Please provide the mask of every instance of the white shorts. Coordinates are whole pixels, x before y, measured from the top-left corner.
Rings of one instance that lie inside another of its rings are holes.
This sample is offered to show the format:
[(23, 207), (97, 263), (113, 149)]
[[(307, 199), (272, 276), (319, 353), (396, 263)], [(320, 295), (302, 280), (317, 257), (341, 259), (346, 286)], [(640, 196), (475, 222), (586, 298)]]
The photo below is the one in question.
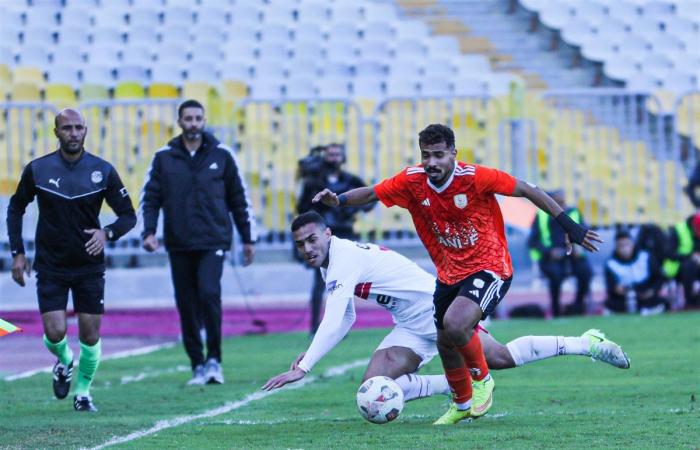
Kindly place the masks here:
[(421, 359), (419, 368), (431, 361), (438, 354), (437, 345), (437, 332), (435, 327), (432, 313), (426, 315), (418, 321), (412, 321), (409, 327), (399, 324), (384, 338), (376, 350), (379, 350), (391, 347), (402, 347), (410, 349), (416, 353)]

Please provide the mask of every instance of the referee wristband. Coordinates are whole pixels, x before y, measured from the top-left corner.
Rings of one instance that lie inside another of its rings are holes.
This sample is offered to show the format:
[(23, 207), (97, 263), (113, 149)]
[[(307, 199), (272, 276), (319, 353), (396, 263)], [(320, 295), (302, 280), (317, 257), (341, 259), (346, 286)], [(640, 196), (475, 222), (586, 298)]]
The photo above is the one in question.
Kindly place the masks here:
[(342, 207), (346, 205), (348, 201), (347, 197), (345, 194), (342, 194), (338, 195), (339, 207)]
[(562, 211), (555, 219), (557, 223), (561, 226), (570, 237), (572, 241), (577, 244), (582, 244), (588, 229), (575, 222), (569, 215)]

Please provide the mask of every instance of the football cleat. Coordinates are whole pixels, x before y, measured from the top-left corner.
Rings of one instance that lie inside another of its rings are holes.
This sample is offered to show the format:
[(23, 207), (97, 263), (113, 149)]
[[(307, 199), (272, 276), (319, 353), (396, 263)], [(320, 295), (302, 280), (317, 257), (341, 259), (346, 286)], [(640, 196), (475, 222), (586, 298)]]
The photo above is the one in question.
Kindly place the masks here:
[(92, 401), (92, 397), (88, 396), (80, 396), (76, 395), (74, 398), (74, 408), (76, 411), (89, 412), (97, 412), (98, 410), (94, 405)]
[(458, 409), (456, 404), (453, 402), (447, 412), (437, 420), (434, 423), (434, 425), (452, 425), (464, 420), (470, 419), (470, 409), (462, 410)]
[(73, 360), (67, 366), (58, 361), (57, 361), (53, 367), (52, 371), (53, 375), (53, 389), (55, 397), (59, 399), (63, 399), (69, 394), (72, 377), (73, 367)]
[(472, 398), (471, 417), (477, 418), (486, 414), (492, 405), (493, 395), (493, 391), (495, 387), (495, 382), (489, 373), (483, 380), (477, 381), (472, 379), (472, 385), (473, 391)]
[(627, 355), (619, 345), (605, 337), (605, 335), (602, 331), (595, 329), (591, 329), (582, 334), (582, 337), (588, 338), (590, 343), (589, 353), (594, 361), (602, 361), (619, 368), (626, 369), (630, 368), (630, 361)]
[(207, 384), (223, 384), (224, 382), (223, 370), (219, 362), (214, 359), (209, 359), (206, 364), (205, 369), (205, 378)]

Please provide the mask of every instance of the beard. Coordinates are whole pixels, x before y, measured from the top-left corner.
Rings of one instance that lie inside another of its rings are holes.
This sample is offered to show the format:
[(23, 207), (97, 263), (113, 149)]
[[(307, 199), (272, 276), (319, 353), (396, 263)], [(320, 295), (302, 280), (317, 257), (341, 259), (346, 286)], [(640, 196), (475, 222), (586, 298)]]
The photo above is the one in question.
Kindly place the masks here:
[(187, 141), (193, 141), (201, 139), (203, 132), (203, 130), (199, 129), (191, 129), (193, 130), (188, 130), (184, 131), (183, 135)]
[(60, 147), (64, 152), (68, 154), (73, 155), (77, 154), (81, 152), (83, 148), (84, 140), (77, 143), (69, 141), (63, 142), (62, 140), (60, 143)]

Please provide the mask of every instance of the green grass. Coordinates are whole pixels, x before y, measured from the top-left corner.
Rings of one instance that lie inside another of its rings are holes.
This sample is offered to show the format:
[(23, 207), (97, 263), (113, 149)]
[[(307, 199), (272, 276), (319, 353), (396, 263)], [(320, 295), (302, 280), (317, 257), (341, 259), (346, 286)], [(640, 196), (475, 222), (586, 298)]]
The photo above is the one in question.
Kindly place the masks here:
[[(578, 334), (591, 327), (600, 327), (625, 348), (632, 360), (632, 369), (624, 371), (580, 357), (561, 357), (494, 374), (497, 384), (494, 405), (486, 418), (452, 427), (433, 427), (431, 422), (446, 410), (445, 397), (420, 400), (408, 403), (398, 421), (382, 426), (366, 423), (356, 412), (354, 395), (364, 369), (359, 367), (335, 378), (321, 378), (296, 390), (281, 391), (224, 414), (193, 421), (116, 446), (142, 449), (193, 448), (500, 448), (700, 448), (700, 407), (696, 399), (700, 394), (700, 313), (649, 317), (602, 317), (549, 321), (514, 321), (494, 323), (489, 329), (502, 343), (524, 334)], [(44, 374), (13, 382), (0, 382), (3, 408), (0, 414), (0, 448), (68, 448), (91, 447), (138, 430), (147, 429), (162, 420), (198, 414), (241, 399), (258, 390), (267, 378), (287, 368), (290, 362), (309, 342), (303, 333), (227, 339), (224, 350), (226, 382), (224, 386), (185, 387), (189, 372), (175, 369), (188, 363), (181, 347), (143, 356), (103, 362), (92, 393), (100, 412), (94, 415), (74, 413), (70, 398), (59, 402), (52, 398), (50, 375)], [(386, 330), (354, 331), (309, 374), (317, 376), (328, 368), (369, 356)], [(155, 375), (121, 386), (122, 378), (144, 372)], [(422, 373), (438, 373), (441, 369), (436, 359)]]

